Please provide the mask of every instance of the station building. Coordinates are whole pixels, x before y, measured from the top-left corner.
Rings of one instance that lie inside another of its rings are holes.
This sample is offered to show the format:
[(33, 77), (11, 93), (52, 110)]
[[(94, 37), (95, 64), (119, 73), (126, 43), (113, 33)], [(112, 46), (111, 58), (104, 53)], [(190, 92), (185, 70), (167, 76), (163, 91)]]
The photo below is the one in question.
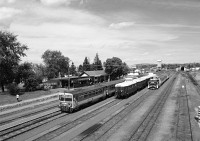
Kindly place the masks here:
[(97, 71), (84, 71), (78, 76), (70, 76), (58, 78), (54, 78), (47, 81), (43, 83), (47, 88), (59, 88), (57, 87), (64, 88), (69, 88), (67, 87), (74, 88), (86, 86), (92, 85), (94, 84), (103, 82), (108, 81), (109, 76), (106, 72), (105, 74), (105, 70), (99, 70)]

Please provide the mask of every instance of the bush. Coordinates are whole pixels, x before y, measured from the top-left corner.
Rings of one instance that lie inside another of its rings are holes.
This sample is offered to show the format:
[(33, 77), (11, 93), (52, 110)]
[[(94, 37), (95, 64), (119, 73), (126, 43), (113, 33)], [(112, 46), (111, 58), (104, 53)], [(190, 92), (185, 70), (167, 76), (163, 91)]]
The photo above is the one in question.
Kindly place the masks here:
[(35, 91), (37, 89), (38, 83), (36, 79), (37, 78), (31, 77), (27, 79), (25, 83), (25, 87), (26, 91)]
[(16, 83), (12, 83), (8, 85), (7, 88), (10, 94), (13, 95), (19, 94), (20, 90)]

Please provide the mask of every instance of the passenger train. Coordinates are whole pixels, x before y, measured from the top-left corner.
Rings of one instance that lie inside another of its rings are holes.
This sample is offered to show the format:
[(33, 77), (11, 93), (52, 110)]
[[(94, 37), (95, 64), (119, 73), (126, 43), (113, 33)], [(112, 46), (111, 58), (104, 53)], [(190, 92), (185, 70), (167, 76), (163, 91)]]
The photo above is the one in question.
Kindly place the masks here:
[(83, 88), (77, 89), (73, 91), (64, 91), (63, 93), (59, 93), (59, 102), (60, 100), (59, 106), (61, 111), (64, 112), (70, 112), (70, 113), (76, 110), (78, 110), (81, 105), (86, 104), (90, 102), (93, 102), (97, 100), (102, 98), (102, 99), (115, 95), (117, 99), (118, 98), (126, 98), (132, 95), (137, 92), (137, 91), (142, 89), (148, 85), (148, 81), (156, 75), (154, 74), (148, 74), (150, 75), (140, 77), (135, 79), (134, 78), (132, 79), (129, 78), (124, 80), (124, 79), (107, 82), (102, 83), (95, 85)]
[(115, 85), (115, 94), (116, 98), (126, 98), (132, 95), (137, 92), (137, 91), (142, 89), (148, 85), (148, 81), (156, 75), (154, 74), (150, 74), (146, 76), (145, 76), (135, 79), (123, 82)]
[(59, 93), (59, 99), (60, 103), (59, 106), (61, 111), (66, 112), (73, 112), (74, 110), (78, 110), (81, 105), (98, 100), (98, 99), (103, 98), (109, 97), (114, 95), (115, 91), (115, 85), (124, 81), (125, 80), (116, 80), (114, 81), (106, 82), (91, 86), (74, 90), (75, 91), (68, 92), (70, 91), (64, 91), (63, 93)]

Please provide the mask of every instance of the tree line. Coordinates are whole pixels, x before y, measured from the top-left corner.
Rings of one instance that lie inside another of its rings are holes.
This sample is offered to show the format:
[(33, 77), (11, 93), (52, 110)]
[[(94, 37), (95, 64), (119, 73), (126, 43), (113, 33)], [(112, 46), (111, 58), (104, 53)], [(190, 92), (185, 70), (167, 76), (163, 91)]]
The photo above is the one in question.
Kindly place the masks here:
[(26, 56), (25, 51), (28, 50), (27, 45), (22, 44), (17, 40), (17, 36), (12, 33), (4, 31), (0, 31), (0, 83), (2, 91), (4, 92), (4, 86), (11, 87), (17, 87), (15, 86), (23, 81), (26, 91), (32, 91), (36, 90), (40, 83), (42, 83), (43, 79), (46, 78), (50, 79), (54, 78), (63, 77), (69, 75), (78, 76), (81, 72), (86, 71), (90, 71), (101, 70), (105, 69), (105, 71), (110, 77), (110, 79), (116, 79), (121, 76), (127, 74), (129, 70), (127, 64), (117, 57), (108, 58), (105, 62), (102, 63), (97, 52), (93, 62), (91, 65), (87, 56), (85, 58), (82, 64), (76, 67), (73, 62), (70, 58), (63, 55), (60, 51), (54, 50), (47, 50), (43, 53), (41, 57), (44, 63), (39, 64), (35, 64), (31, 62), (27, 62), (21, 63), (21, 57)]

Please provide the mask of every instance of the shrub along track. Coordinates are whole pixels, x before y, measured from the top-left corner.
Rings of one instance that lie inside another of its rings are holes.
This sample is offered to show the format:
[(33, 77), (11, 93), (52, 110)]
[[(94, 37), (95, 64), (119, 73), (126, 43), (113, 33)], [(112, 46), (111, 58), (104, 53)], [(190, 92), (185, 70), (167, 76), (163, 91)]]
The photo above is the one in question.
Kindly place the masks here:
[[(143, 95), (138, 99), (135, 101), (128, 104), (125, 108), (111, 116), (111, 117), (106, 119), (95, 125), (91, 127), (87, 130), (82, 133), (78, 136), (73, 139), (73, 141), (82, 140), (92, 141), (95, 140), (102, 140), (102, 141), (107, 139), (107, 134), (111, 134), (109, 132), (117, 131), (115, 130), (118, 128), (118, 124), (122, 124), (119, 122), (123, 122), (123, 119), (131, 113), (131, 111), (135, 109), (143, 100), (147, 98), (147, 97)], [(175, 80), (175, 76), (171, 81), (170, 86), (167, 87), (160, 96), (155, 104), (150, 109), (142, 118), (139, 122), (138, 120), (138, 125), (136, 126), (134, 131), (128, 137), (127, 135), (125, 140), (146, 140), (146, 139), (152, 128), (155, 122), (155, 121), (159, 115), (160, 111), (161, 111), (164, 104), (167, 98), (170, 93)]]
[[(187, 92), (185, 79), (185, 77), (183, 81), (182, 79), (181, 85), (177, 98), (178, 110), (176, 112), (176, 123), (174, 135), (173, 135), (176, 140), (181, 140), (191, 141), (193, 140), (192, 136), (192, 132), (191, 123), (190, 114), (189, 110), (190, 110), (188, 102), (188, 94)], [(182, 76), (187, 76), (184, 74), (182, 74)]]

